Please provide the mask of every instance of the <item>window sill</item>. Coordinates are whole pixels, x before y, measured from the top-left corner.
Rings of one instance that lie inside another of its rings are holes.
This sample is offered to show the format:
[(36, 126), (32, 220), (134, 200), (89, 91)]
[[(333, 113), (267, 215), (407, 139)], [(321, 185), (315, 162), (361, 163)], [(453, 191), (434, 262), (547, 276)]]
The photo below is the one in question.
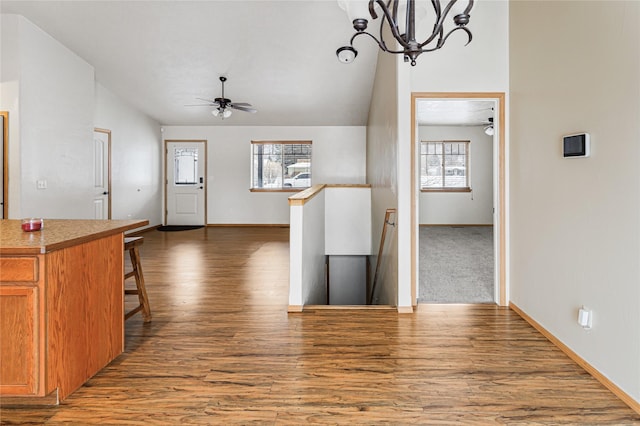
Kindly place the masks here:
[(463, 188), (421, 188), (420, 191), (423, 192), (464, 192), (462, 193), (470, 192), (472, 191), (470, 187), (465, 187)]
[(249, 191), (252, 192), (300, 192), (306, 189), (308, 189), (308, 187), (290, 187), (286, 188), (250, 188)]

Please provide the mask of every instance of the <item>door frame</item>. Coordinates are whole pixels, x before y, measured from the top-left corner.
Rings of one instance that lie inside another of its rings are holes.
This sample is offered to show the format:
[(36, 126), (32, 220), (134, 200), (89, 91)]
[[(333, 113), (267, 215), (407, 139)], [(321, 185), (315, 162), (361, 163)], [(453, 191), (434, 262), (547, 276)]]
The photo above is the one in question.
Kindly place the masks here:
[(204, 145), (204, 199), (204, 210), (203, 212), (204, 216), (203, 221), (205, 228), (207, 225), (207, 202), (208, 182), (207, 178), (208, 168), (208, 145), (206, 139), (164, 139), (164, 178), (165, 182), (164, 189), (164, 215), (163, 224), (167, 225), (168, 207), (167, 203), (168, 199), (168, 185), (169, 185), (167, 176), (168, 164), (168, 143), (203, 143)]
[(107, 172), (108, 177), (107, 188), (107, 200), (108, 220), (112, 220), (112, 175), (111, 164), (112, 160), (111, 147), (111, 130), (100, 128), (94, 128), (94, 132), (103, 133), (107, 135)]
[[(494, 199), (494, 204), (497, 208), (497, 215), (494, 215), (494, 230), (497, 226), (498, 234), (498, 248), (494, 247), (494, 253), (498, 262), (497, 269), (499, 290), (497, 303), (501, 306), (507, 306), (506, 267), (506, 214), (505, 149), (506, 140), (505, 129), (505, 92), (412, 92), (411, 97), (411, 221), (411, 294), (412, 304), (417, 305), (418, 253), (418, 232), (417, 203), (419, 192), (417, 185), (417, 148), (416, 137), (417, 133), (416, 122), (416, 102), (421, 99), (439, 99), (443, 100), (472, 99), (494, 100), (497, 104), (497, 119), (498, 138), (497, 155), (498, 159), (497, 188), (497, 200)], [(496, 139), (494, 135), (494, 149), (495, 147)]]
[(0, 114), (3, 118), (3, 169), (3, 183), (2, 187), (3, 201), (3, 218), (8, 220), (9, 204), (8, 195), (9, 181), (9, 162), (8, 158), (9, 150), (8, 148), (9, 144), (9, 111), (0, 111)]

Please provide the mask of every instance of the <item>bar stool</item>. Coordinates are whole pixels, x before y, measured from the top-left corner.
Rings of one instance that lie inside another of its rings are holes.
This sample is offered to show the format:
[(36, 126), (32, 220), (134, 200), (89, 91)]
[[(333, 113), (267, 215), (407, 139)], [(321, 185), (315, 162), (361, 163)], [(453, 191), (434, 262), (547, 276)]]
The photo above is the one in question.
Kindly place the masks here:
[[(124, 275), (125, 286), (124, 295), (130, 295), (134, 294), (138, 296), (139, 304), (137, 307), (125, 313), (125, 320), (129, 318), (141, 310), (144, 322), (151, 322), (151, 316), (150, 307), (146, 291), (138, 247), (140, 245), (144, 242), (144, 237), (124, 237), (124, 250), (129, 252), (133, 270)], [(136, 289), (126, 289), (126, 280), (131, 277), (135, 277)]]

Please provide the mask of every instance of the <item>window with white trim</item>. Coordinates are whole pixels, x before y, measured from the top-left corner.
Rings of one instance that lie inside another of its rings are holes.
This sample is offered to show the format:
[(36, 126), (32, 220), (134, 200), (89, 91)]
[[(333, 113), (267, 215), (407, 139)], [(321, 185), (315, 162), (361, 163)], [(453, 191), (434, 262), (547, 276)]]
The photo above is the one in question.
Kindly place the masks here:
[(466, 192), (470, 191), (469, 174), (469, 147), (470, 141), (422, 141), (420, 148), (420, 189), (423, 191), (439, 191)]
[(297, 191), (311, 186), (311, 167), (312, 141), (251, 141), (251, 148), (252, 167), (251, 186), (251, 191)]

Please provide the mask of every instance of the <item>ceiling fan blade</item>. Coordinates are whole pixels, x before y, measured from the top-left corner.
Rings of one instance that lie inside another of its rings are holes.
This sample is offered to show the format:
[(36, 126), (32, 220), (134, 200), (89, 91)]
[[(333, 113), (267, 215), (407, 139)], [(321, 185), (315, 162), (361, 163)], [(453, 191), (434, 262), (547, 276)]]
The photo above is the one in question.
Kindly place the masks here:
[(258, 111), (256, 109), (243, 106), (239, 106), (238, 104), (230, 104), (229, 107), (234, 109), (246, 112), (255, 113)]
[(194, 104), (184, 105), (187, 106), (201, 106), (214, 107), (218, 107), (219, 105), (215, 103), (213, 104), (210, 103), (206, 104)]
[(212, 103), (217, 103), (217, 101), (215, 100), (203, 98), (194, 98), (202, 101), (208, 102), (214, 104)]
[(240, 102), (233, 102), (232, 105), (237, 106), (247, 107), (251, 107), (252, 105), (248, 103)]

